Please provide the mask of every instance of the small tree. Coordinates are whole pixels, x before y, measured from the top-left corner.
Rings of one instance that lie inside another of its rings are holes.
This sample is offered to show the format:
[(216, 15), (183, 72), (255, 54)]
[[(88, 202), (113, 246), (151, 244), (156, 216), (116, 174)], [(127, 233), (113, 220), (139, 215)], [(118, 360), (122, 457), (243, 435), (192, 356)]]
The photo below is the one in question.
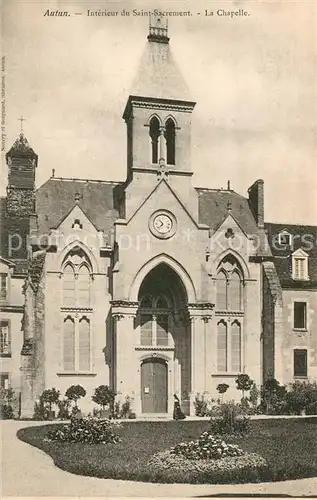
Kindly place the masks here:
[(80, 385), (71, 385), (66, 391), (65, 396), (69, 401), (73, 401), (74, 402), (76, 407), (77, 407), (77, 402), (81, 397), (85, 397), (86, 393), (86, 390)]
[(218, 384), (217, 388), (216, 388), (219, 394), (221, 394), (222, 402), (223, 400), (223, 396), (225, 392), (226, 394), (226, 392), (229, 387), (229, 385), (225, 383), (221, 383), (219, 384)]
[(112, 415), (113, 414), (114, 404), (116, 393), (115, 391), (111, 389), (106, 385), (100, 385), (95, 389), (94, 394), (92, 397), (92, 401), (101, 406), (104, 411), (107, 406), (108, 406)]
[(40, 398), (40, 399), (43, 404), (48, 406), (49, 412), (52, 412), (52, 406), (53, 404), (57, 404), (59, 399), (60, 393), (60, 391), (59, 391), (54, 388), (50, 389), (48, 389), (44, 390)]
[(254, 382), (247, 374), (239, 374), (236, 380), (237, 389), (242, 391), (242, 398), (244, 401), (245, 397), (244, 396), (245, 392), (250, 390)]

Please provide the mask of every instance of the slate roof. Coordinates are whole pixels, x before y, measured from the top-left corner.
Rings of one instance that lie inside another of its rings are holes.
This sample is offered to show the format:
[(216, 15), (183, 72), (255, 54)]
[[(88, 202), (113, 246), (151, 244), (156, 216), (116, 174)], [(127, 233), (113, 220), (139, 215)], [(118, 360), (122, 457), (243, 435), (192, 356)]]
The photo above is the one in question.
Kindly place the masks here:
[(141, 61), (130, 91), (130, 95), (153, 98), (160, 98), (185, 101), (192, 101), (188, 88), (178, 67), (174, 59), (168, 43), (161, 43), (149, 40), (146, 45)]
[(200, 188), (196, 188), (199, 198), (199, 222), (208, 225), (211, 229), (216, 230), (226, 218), (228, 214), (228, 201), (231, 205), (231, 213), (232, 215), (240, 226), (247, 234), (258, 233), (258, 228), (247, 199), (246, 198), (231, 190), (217, 190)]
[(118, 212), (114, 192), (114, 188), (119, 184), (112, 182), (73, 179), (68, 179), (52, 177), (39, 188), (36, 193), (36, 211), (38, 215), (38, 229), (40, 234), (48, 234), (52, 228), (57, 228), (66, 216), (76, 205), (80, 207), (88, 218), (97, 229), (104, 231), (106, 237), (109, 235), (115, 221), (118, 217)]
[[(265, 223), (265, 227), (268, 239), (274, 259), (275, 266), (282, 286), (284, 288), (317, 288), (317, 226), (274, 223)], [(301, 281), (292, 279), (292, 253), (301, 247), (308, 255), (308, 270), (309, 280), (305, 280)], [(278, 243), (278, 234), (285, 230), (292, 235), (292, 247), (280, 246)]]
[(37, 159), (37, 156), (33, 149), (31, 148), (27, 139), (24, 135), (22, 131), (10, 149), (6, 154), (6, 158), (12, 157), (23, 158), (33, 158)]

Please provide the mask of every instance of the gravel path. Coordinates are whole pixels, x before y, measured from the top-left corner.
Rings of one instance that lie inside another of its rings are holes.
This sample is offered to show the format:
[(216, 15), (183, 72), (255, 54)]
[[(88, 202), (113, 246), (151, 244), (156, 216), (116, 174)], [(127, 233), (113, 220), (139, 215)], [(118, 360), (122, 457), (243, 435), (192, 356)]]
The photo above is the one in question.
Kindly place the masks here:
[(267, 496), (275, 495), (296, 496), (317, 496), (317, 478), (274, 483), (248, 484), (239, 486), (223, 485), (181, 485), (177, 484), (167, 485), (93, 478), (74, 475), (63, 471), (56, 467), (50, 457), (40, 450), (18, 440), (16, 436), (17, 429), (39, 424), (35, 422), (11, 421), (1, 421), (2, 465), (2, 498), (10, 496), (29, 497), (48, 496), (61, 497), (65, 496), (92, 497), (97, 496), (101, 497), (116, 496), (124, 497), (128, 496), (143, 497), (185, 497), (245, 495), (255, 494)]

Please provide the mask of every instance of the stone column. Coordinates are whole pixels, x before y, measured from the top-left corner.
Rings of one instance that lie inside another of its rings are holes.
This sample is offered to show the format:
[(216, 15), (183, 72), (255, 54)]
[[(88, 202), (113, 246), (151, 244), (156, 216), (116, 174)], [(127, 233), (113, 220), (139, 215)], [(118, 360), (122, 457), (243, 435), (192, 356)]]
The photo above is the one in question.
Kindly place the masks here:
[(136, 345), (134, 323), (138, 304), (129, 302), (119, 301), (113, 301), (112, 315), (115, 321), (114, 336), (115, 334), (115, 365), (114, 369), (115, 377), (115, 389), (117, 393), (117, 399), (122, 404), (125, 400), (128, 395), (132, 400), (137, 396), (136, 389), (140, 386), (136, 354), (134, 346)]
[(160, 127), (159, 146), (159, 162), (160, 166), (161, 164), (165, 165), (166, 163), (166, 143), (164, 135), (165, 129), (166, 128), (162, 126)]

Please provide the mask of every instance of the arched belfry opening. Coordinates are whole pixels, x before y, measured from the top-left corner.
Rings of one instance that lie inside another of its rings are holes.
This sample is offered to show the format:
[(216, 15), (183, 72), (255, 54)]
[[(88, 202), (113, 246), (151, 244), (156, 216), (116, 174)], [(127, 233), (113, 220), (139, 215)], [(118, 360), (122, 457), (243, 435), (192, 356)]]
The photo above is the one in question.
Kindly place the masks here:
[(166, 150), (166, 160), (168, 165), (175, 165), (175, 124), (172, 118), (169, 118), (166, 122), (165, 126), (165, 130)]
[(150, 123), (150, 127), (151, 149), (151, 161), (153, 164), (157, 164), (159, 159), (159, 142), (160, 130), (160, 126), (158, 118), (155, 116), (151, 119)]
[(141, 406), (143, 414), (154, 413), (160, 414), (168, 412), (168, 400), (172, 398), (174, 393), (178, 394), (182, 402), (185, 411), (189, 413), (190, 371), (190, 327), (187, 315), (187, 293), (184, 285), (179, 275), (167, 264), (161, 263), (149, 272), (143, 280), (140, 287), (138, 296), (139, 306), (135, 322), (136, 338), (143, 356), (140, 360), (140, 376)]

